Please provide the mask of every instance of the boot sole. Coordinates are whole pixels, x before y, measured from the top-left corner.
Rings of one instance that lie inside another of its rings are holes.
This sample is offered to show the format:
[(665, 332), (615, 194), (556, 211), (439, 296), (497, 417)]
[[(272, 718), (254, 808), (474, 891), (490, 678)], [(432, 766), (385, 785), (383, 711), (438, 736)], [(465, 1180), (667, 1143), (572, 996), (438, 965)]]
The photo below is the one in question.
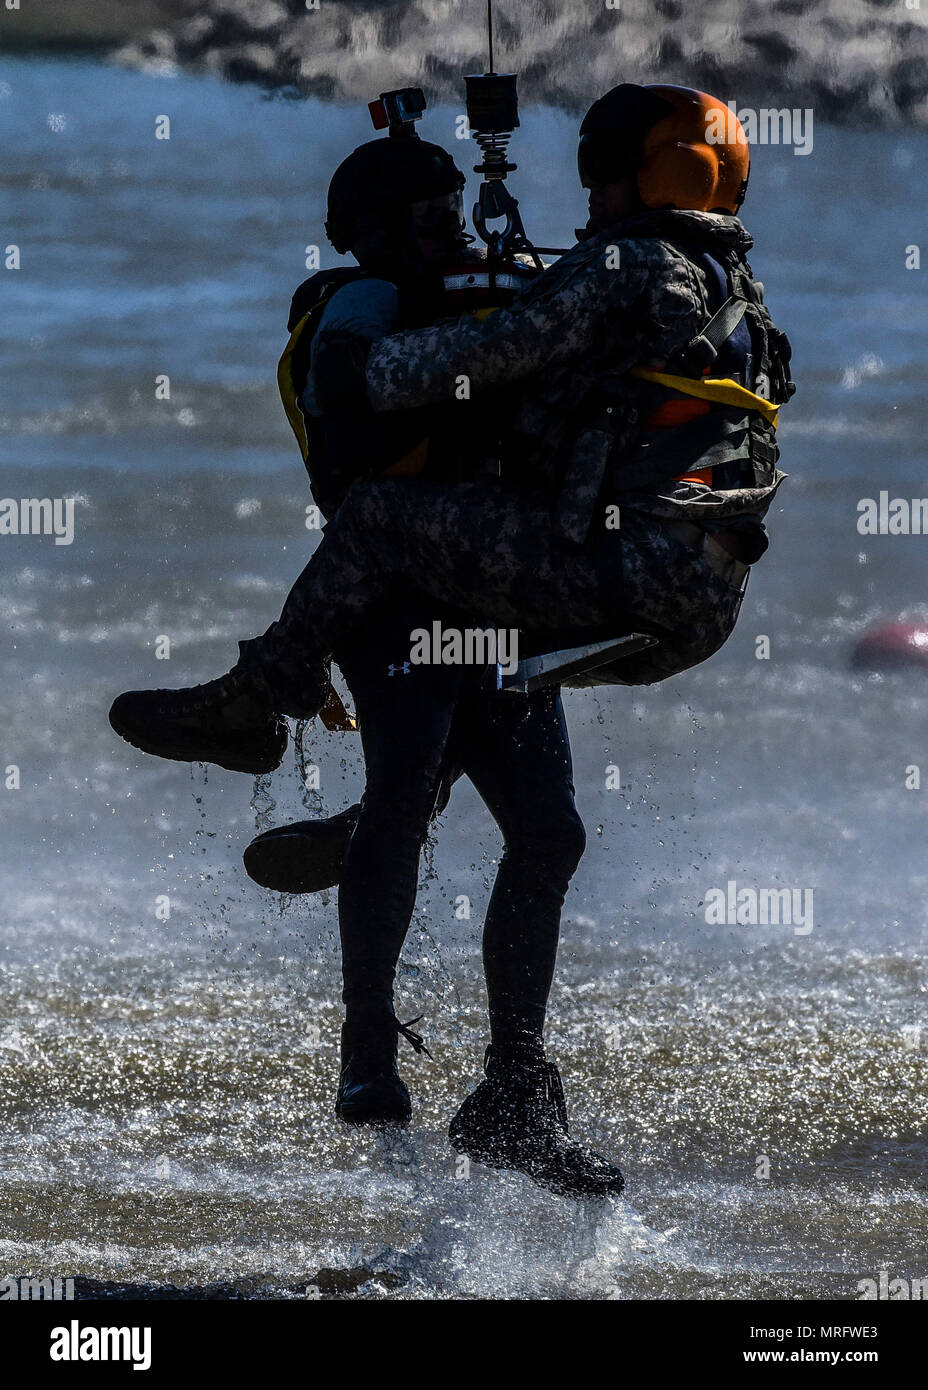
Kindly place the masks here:
[(452, 1149), (485, 1167), (498, 1171), (507, 1171), (520, 1172), (531, 1180), (538, 1186), (557, 1195), (571, 1198), (576, 1200), (585, 1199), (601, 1200), (606, 1197), (616, 1197), (622, 1194), (625, 1188), (624, 1176), (616, 1186), (593, 1191), (581, 1189), (539, 1175), (516, 1163), (502, 1160), (478, 1149), (472, 1150), (465, 1147), (466, 1141), (452, 1139), (448, 1136)]
[(411, 1121), (411, 1115), (400, 1118), (379, 1116), (355, 1117), (347, 1115), (340, 1109), (335, 1112), (345, 1124), (352, 1128), (369, 1127), (379, 1129), (407, 1128)]
[(121, 738), (139, 751), (168, 760), (184, 762), (209, 762), (231, 771), (259, 775), (272, 772), (280, 766), (287, 748), (287, 738), (281, 736), (273, 748), (269, 747), (262, 755), (253, 752), (249, 755), (229, 749), (204, 751), (203, 747), (184, 747), (181, 742), (157, 744), (134, 726), (124, 720), (116, 709), (117, 701), (110, 710), (109, 721), (112, 728)]
[(338, 884), (350, 833), (327, 834), (322, 830), (317, 835), (301, 832), (272, 834), (258, 837), (243, 852), (243, 864), (249, 877), (264, 888), (288, 894), (309, 894), (332, 888)]

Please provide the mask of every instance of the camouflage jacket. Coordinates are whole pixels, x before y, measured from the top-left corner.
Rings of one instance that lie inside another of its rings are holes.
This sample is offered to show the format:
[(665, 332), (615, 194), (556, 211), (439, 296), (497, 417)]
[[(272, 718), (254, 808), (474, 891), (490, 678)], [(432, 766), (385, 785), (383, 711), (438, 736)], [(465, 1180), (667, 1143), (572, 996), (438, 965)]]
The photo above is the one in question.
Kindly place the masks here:
[[(727, 215), (666, 211), (630, 219), (577, 244), (506, 308), (482, 322), (468, 318), (386, 338), (374, 344), (367, 363), (368, 397), (376, 410), (392, 410), (454, 399), (465, 378), (474, 394), (507, 383), (520, 388), (511, 444), (519, 480), (547, 494), (565, 540), (583, 545), (598, 510), (608, 501), (617, 459), (634, 451), (648, 384), (627, 374), (634, 366), (659, 367), (700, 332), (712, 313), (708, 276), (684, 248), (695, 245), (712, 255), (736, 253), (741, 263), (753, 241), (738, 219)], [(620, 496), (623, 506), (661, 516), (701, 521), (764, 513), (784, 476), (770, 464), (761, 486), (716, 490), (701, 483), (671, 481)], [(593, 426), (593, 416), (601, 413), (603, 388), (607, 386), (616, 418), (608, 435)], [(690, 459), (679, 472), (692, 471)]]

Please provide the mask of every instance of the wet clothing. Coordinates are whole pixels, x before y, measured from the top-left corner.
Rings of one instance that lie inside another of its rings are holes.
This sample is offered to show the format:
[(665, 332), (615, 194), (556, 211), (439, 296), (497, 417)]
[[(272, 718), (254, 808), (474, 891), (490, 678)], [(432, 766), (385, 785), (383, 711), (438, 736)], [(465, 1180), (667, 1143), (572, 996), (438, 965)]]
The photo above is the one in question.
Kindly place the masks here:
[[(652, 442), (644, 429), (653, 407), (653, 383), (629, 375), (637, 366), (661, 368), (698, 338), (717, 303), (718, 287), (703, 258), (715, 259), (748, 295), (751, 279), (744, 255), (752, 240), (735, 217), (669, 211), (637, 218), (581, 243), (526, 289), (514, 304), (482, 322), (466, 317), (376, 342), (366, 361), (366, 382), (372, 404), (384, 411), (444, 402), (449, 415), (464, 377), (474, 394), (508, 383), (518, 401), (501, 479), (469, 482), (453, 487), (391, 480), (355, 485), (287, 599), (280, 620), (261, 638), (242, 644), (242, 662), (265, 674), (284, 712), (300, 713), (300, 671), (323, 657), (397, 582), (410, 581), (441, 604), (474, 614), (480, 625), (516, 626), (531, 634), (616, 635), (632, 627), (656, 634), (662, 642), (628, 664), (631, 682), (658, 680), (703, 660), (728, 639), (742, 596), (710, 567), (703, 552), (674, 534), (673, 523), (722, 528), (736, 520), (756, 529), (784, 476), (777, 469), (771, 426), (761, 414), (726, 405), (664, 436), (657, 451), (669, 475), (712, 469), (712, 484), (672, 477), (646, 488), (624, 488), (623, 476), (637, 479)], [(760, 304), (751, 302), (752, 389), (788, 397), (776, 330)]]
[[(381, 479), (352, 486), (274, 624), (263, 637), (242, 644), (242, 665), (262, 675), (284, 713), (306, 715), (304, 677), (322, 658), (363, 630), (373, 635), (372, 615), (409, 583), (478, 626), (516, 627), (537, 642), (614, 636), (633, 628), (656, 634), (660, 643), (629, 662), (628, 681), (656, 681), (705, 659), (728, 639), (743, 595), (687, 533), (734, 524), (755, 534), (781, 481), (770, 419), (736, 405), (719, 405), (661, 436), (655, 382), (631, 375), (640, 368), (662, 370), (692, 353), (725, 294), (740, 293), (748, 335), (737, 364), (743, 386), (774, 399), (787, 399), (788, 352), (777, 354), (777, 337), (743, 257), (752, 240), (734, 217), (692, 213), (650, 213), (582, 242), (523, 292), (514, 304), (483, 321), (468, 317), (382, 338), (369, 353), (349, 335), (339, 337), (339, 406), (369, 423), (371, 405), (383, 413), (441, 405), (452, 419), (458, 396), (519, 385), (501, 476), (448, 485), (429, 480)], [(368, 962), (359, 975), (383, 978), (399, 949), (415, 896), (415, 874), (454, 700), (439, 701), (418, 713), (415, 731), (427, 731), (429, 753), (403, 791), (403, 814), (395, 821), (396, 770), (390, 774), (384, 803), (403, 844), (382, 939), (355, 935), (346, 948)], [(366, 833), (359, 824), (347, 858), (364, 853), (375, 866), (384, 838)], [(395, 751), (384, 734), (365, 749), (375, 782)], [(353, 921), (376, 909), (359, 871), (348, 891), (360, 893)], [(534, 801), (524, 780), (514, 789), (520, 817)], [(463, 702), (467, 671), (451, 667), (447, 678)], [(551, 901), (561, 896), (570, 874), (559, 873)], [(493, 704), (503, 722), (511, 717), (499, 694)], [(364, 363), (367, 399), (357, 390), (360, 364)], [(492, 774), (477, 760), (474, 780)], [(531, 892), (530, 872), (518, 891)]]
[(398, 478), (353, 487), (287, 599), (280, 619), (260, 638), (240, 643), (242, 665), (256, 669), (268, 683), (276, 709), (299, 718), (314, 712), (305, 705), (304, 685), (308, 668), (367, 617), (373, 603), (382, 604), (396, 585), (415, 573), (420, 588), (443, 606), (472, 614), (475, 626), (517, 627), (542, 643), (548, 633), (553, 647), (567, 634), (577, 641), (643, 629), (660, 637), (660, 644), (629, 660), (629, 676), (635, 683), (659, 680), (708, 658), (730, 636), (740, 607), (742, 590), (725, 583), (696, 549), (676, 537), (656, 517), (628, 512), (619, 531), (604, 530), (585, 548), (564, 547), (544, 498), (490, 479), (449, 486)]
[(340, 881), (339, 904), (345, 1002), (350, 1011), (373, 1009), (391, 998), (395, 969), (415, 904), (420, 856), (446, 763), (450, 760), (469, 777), (502, 831), (505, 846), (484, 923), (483, 950), (492, 1038), (498, 1043), (541, 1035), (555, 964), (561, 910), (569, 882), (584, 850), (585, 833), (574, 803), (570, 748), (559, 691), (549, 689), (529, 696), (499, 692), (486, 686), (487, 668), (409, 664), (409, 631), (420, 624), (421, 600), (413, 598), (378, 614), (336, 658), (355, 697), (366, 767), (366, 782), (358, 823), (350, 841)]
[[(479, 402), (460, 402), (452, 413), (444, 404), (375, 415), (365, 399), (361, 367), (372, 342), (402, 326), (425, 326), (437, 318), (481, 305), (480, 283), (487, 279), (485, 255), (469, 248), (454, 261), (453, 292), (447, 290), (446, 277), (434, 272), (397, 285), (358, 268), (341, 267), (317, 273), (299, 286), (293, 297), (288, 324), (290, 339), (277, 371), (283, 403), (305, 461), (313, 497), (325, 517), (331, 516), (357, 479), (370, 479), (390, 471), (454, 483), (481, 472), (498, 473), (499, 437), (509, 416), (499, 393), (489, 393)], [(526, 267), (515, 265), (500, 293), (509, 294), (530, 275)]]
[[(344, 283), (324, 304), (310, 349), (309, 373), (301, 395), (304, 411), (320, 419), (326, 409), (331, 410), (332, 371), (325, 360), (332, 352), (331, 344), (335, 335), (345, 334), (371, 343), (396, 331), (399, 323), (399, 292), (392, 282), (367, 276)], [(326, 390), (330, 393), (323, 406), (318, 396), (325, 396)], [(316, 382), (322, 372), (323, 382)]]
[(288, 327), (291, 336), (277, 371), (283, 403), (304, 458), (313, 497), (325, 518), (331, 517), (356, 479), (377, 476), (416, 446), (427, 435), (434, 410), (401, 411), (384, 418), (354, 407), (344, 385), (352, 380), (353, 358), (359, 351), (363, 354), (375, 339), (417, 319), (407, 314), (400, 317), (397, 286), (357, 268), (342, 267), (318, 273), (299, 286), (292, 299)]
[[(644, 455), (655, 452), (644, 426), (653, 403), (653, 385), (629, 374), (637, 367), (662, 366), (696, 339), (716, 306), (717, 286), (707, 256), (723, 266), (735, 289), (749, 299), (754, 381), (747, 384), (773, 401), (787, 399), (788, 344), (769, 318), (744, 256), (754, 242), (737, 217), (697, 212), (669, 211), (641, 214), (579, 243), (526, 289), (514, 304), (481, 323), (469, 318), (392, 336), (375, 345), (365, 366), (369, 398), (379, 412), (454, 400), (459, 379), (466, 377), (475, 396), (486, 388), (519, 387), (519, 405), (512, 428), (510, 480), (544, 494), (564, 542), (584, 545), (609, 503), (621, 503), (627, 510), (702, 523), (766, 511), (784, 475), (777, 470), (773, 430), (760, 415), (731, 407), (717, 407), (708, 418), (667, 434), (664, 481), (645, 487), (627, 485), (641, 475)], [(724, 477), (722, 487), (671, 480), (692, 468), (742, 464), (743, 478)]]

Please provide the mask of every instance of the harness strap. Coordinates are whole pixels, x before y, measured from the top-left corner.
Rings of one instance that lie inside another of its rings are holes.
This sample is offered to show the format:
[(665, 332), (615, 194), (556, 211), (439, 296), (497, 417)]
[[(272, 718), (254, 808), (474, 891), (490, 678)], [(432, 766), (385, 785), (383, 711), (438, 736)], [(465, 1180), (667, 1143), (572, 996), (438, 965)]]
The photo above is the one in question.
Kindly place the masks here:
[(749, 390), (730, 378), (692, 378), (641, 368), (632, 368), (629, 375), (653, 382), (686, 395), (718, 404), (734, 406), (761, 414), (768, 423), (776, 428), (779, 406)]
[(684, 374), (698, 376), (716, 360), (723, 345), (736, 331), (745, 315), (748, 306), (745, 298), (733, 295), (724, 302), (698, 335), (672, 356), (671, 363)]
[[(633, 457), (619, 464), (612, 478), (613, 489), (626, 492), (650, 487), (689, 473), (698, 459), (701, 470), (738, 460), (749, 462), (752, 457), (753, 442), (750, 416), (741, 408), (723, 405), (690, 422), (679, 431), (669, 430), (659, 431), (659, 437), (639, 448)], [(686, 457), (690, 462), (690, 467), (681, 469), (681, 434), (685, 432)], [(758, 429), (765, 430), (769, 427), (756, 415)]]
[(735, 332), (747, 310), (747, 300), (731, 296), (722, 305), (702, 331), (699, 336), (708, 340), (716, 350)]

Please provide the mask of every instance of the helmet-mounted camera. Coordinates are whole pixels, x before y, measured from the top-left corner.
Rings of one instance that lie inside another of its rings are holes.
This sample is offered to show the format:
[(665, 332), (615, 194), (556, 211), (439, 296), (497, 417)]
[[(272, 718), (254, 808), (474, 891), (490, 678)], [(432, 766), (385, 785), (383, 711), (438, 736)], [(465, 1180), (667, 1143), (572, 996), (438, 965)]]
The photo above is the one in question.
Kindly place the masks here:
[(376, 100), (369, 103), (368, 107), (375, 130), (388, 129), (390, 136), (409, 137), (417, 138), (414, 125), (421, 117), (426, 108), (426, 97), (420, 88), (407, 87), (383, 93)]

